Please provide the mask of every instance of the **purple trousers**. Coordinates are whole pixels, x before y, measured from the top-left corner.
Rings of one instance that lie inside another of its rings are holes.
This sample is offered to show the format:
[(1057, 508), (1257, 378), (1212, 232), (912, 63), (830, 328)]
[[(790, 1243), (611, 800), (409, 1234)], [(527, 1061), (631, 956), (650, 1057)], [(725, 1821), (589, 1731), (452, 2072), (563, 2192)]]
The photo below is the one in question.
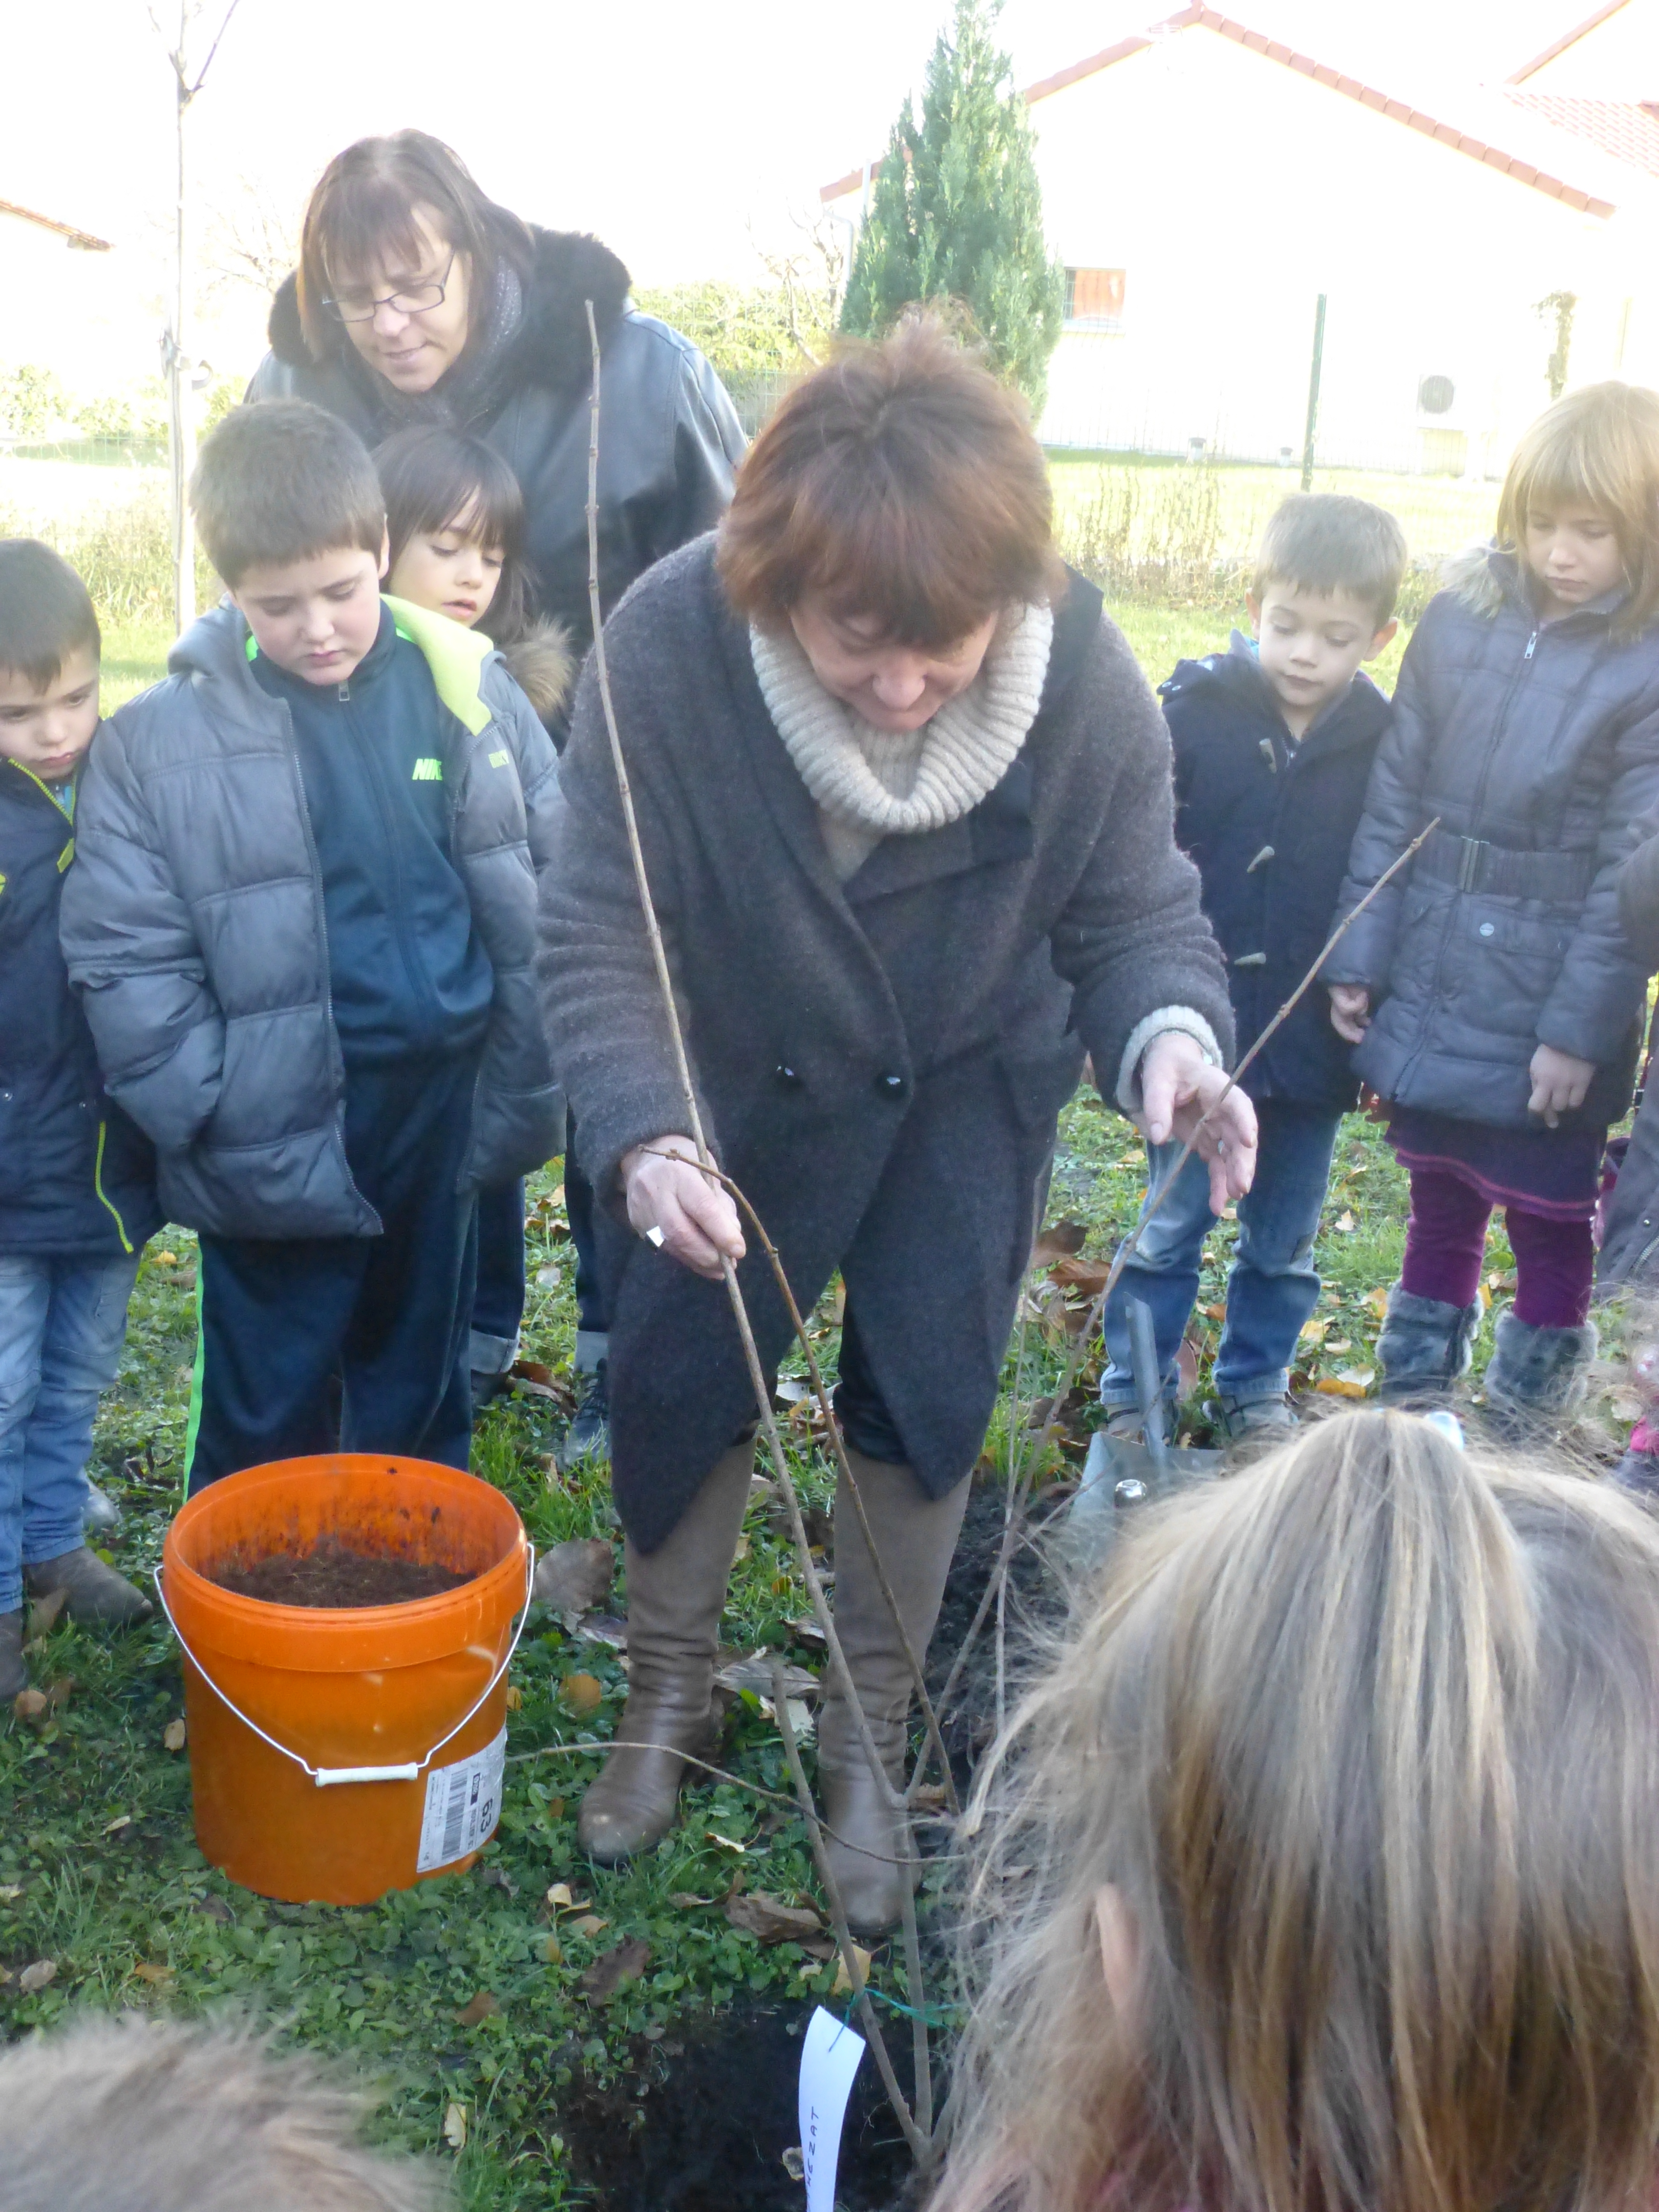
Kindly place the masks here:
[[(1486, 1198), (1457, 1175), (1413, 1166), (1410, 1172), (1411, 1204), (1401, 1285), (1412, 1294), (1464, 1308), (1478, 1295), (1492, 1206)], [(1590, 1220), (1562, 1220), (1529, 1212), (1513, 1202), (1505, 1208), (1506, 1230), (1516, 1261), (1517, 1290), (1513, 1308), (1517, 1319), (1534, 1327), (1569, 1328), (1583, 1325), (1589, 1313), (1595, 1265)]]

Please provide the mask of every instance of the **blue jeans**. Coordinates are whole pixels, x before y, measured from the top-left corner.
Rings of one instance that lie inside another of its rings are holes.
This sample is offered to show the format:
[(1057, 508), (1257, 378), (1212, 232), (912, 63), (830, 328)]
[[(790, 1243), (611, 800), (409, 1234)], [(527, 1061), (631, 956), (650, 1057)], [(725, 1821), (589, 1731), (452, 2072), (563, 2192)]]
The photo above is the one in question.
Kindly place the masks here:
[[(1228, 1280), (1225, 1321), (1212, 1371), (1222, 1400), (1244, 1401), (1284, 1396), (1299, 1333), (1314, 1311), (1322, 1285), (1312, 1259), (1340, 1117), (1282, 1100), (1258, 1102), (1259, 1150), (1253, 1189), (1238, 1203), (1239, 1234)], [(1177, 1353), (1197, 1296), (1205, 1241), (1215, 1220), (1209, 1209), (1207, 1167), (1194, 1153), (1119, 1279), (1106, 1309), (1103, 1330), (1109, 1362), (1099, 1389), (1103, 1403), (1115, 1410), (1136, 1403), (1127, 1324), (1127, 1302), (1139, 1297), (1150, 1308), (1166, 1395), (1175, 1397)], [(1151, 1175), (1147, 1204), (1166, 1184), (1181, 1147), (1171, 1144), (1149, 1150)]]
[(18, 1611), (22, 1601), (21, 1569), (80, 1547), (88, 1487), (85, 1471), (100, 1393), (113, 1380), (124, 1337), (127, 1305), (139, 1264), (137, 1254), (109, 1261), (0, 1254), (0, 1613)]

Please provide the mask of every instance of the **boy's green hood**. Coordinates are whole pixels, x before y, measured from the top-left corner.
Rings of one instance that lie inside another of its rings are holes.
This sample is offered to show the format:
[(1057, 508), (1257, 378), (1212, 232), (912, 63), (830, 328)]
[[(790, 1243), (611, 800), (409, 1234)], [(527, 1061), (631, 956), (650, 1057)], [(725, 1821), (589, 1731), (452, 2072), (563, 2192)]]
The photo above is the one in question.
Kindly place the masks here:
[(427, 660), (441, 700), (472, 734), (480, 735), (492, 719), (492, 711), (481, 698), (483, 665), (494, 650), (490, 639), (441, 615), (389, 594), (383, 594), (383, 602), (392, 614), (398, 633), (416, 644)]
[[(416, 645), (427, 661), (440, 699), (472, 735), (481, 734), (494, 717), (481, 694), (483, 667), (495, 649), (489, 637), (398, 598), (384, 595), (383, 599), (400, 635)], [(170, 675), (201, 673), (236, 680), (234, 671), (250, 635), (243, 616), (228, 600), (204, 615), (172, 647), (167, 659)]]

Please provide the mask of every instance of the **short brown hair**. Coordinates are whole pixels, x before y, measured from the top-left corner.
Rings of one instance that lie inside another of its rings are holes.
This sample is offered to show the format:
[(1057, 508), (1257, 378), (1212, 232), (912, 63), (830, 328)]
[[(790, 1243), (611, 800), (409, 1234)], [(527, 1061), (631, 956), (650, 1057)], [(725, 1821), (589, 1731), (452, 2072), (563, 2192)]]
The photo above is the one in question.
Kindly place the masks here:
[(1578, 389), (1556, 403), (1530, 425), (1519, 441), (1504, 477), (1496, 518), (1496, 543), (1523, 556), (1528, 513), (1535, 505), (1583, 504), (1602, 514), (1616, 532), (1630, 594), (1613, 626), (1621, 635), (1635, 635), (1659, 620), (1659, 392), (1611, 380)]
[[(1659, 2109), (1659, 1517), (1613, 1484), (1466, 1452), (1416, 1414), (1363, 1412), (1321, 1423), (1257, 1466), (1155, 1510), (1117, 1551), (1056, 1664), (1024, 1703), (977, 1788), (1000, 1807), (972, 1888), (986, 1947), (969, 1971), (976, 2001), (954, 2068), (959, 2128), (934, 2212), (1094, 2212), (1110, 2201), (1150, 2212), (1204, 2205), (1285, 2212), (1604, 2212), (1652, 2204)], [(1125, 1989), (1107, 1984), (1097, 1918), (1103, 1886), (1113, 1886), (1134, 1952)]]
[(358, 2131), (368, 2100), (305, 2055), (277, 2056), (267, 2041), (246, 2029), (128, 2017), (118, 2021), (94, 2017), (20, 2042), (0, 2054), (0, 2212), (438, 2212), (453, 2202), (446, 2175), (435, 2161), (377, 2152), (363, 2145)]
[(375, 468), (366, 447), (350, 428), (324, 409), (304, 401), (271, 401), (242, 404), (228, 414), (204, 442), (191, 477), (190, 501), (205, 550), (219, 577), (234, 591), (246, 570), (258, 565), (283, 564), (351, 546), (379, 556), (386, 530), (386, 506)]
[(1391, 617), (1397, 599), (1407, 559), (1407, 542), (1397, 519), (1378, 506), (1348, 495), (1293, 494), (1283, 502), (1268, 522), (1256, 556), (1252, 589), (1259, 599), (1273, 583), (1328, 598), (1338, 590), (1358, 599), (1374, 611), (1378, 629)]
[(92, 601), (81, 576), (52, 548), (36, 538), (0, 539), (0, 670), (21, 672), (39, 693), (55, 682), (70, 656), (83, 647), (89, 649), (95, 662), (101, 653), (100, 630)]
[(337, 289), (362, 275), (377, 258), (419, 258), (416, 211), (425, 206), (434, 215), (446, 242), (468, 259), (471, 300), (488, 305), (494, 295), (496, 270), (503, 259), (524, 276), (533, 258), (530, 233), (521, 220), (486, 197), (459, 155), (432, 135), (413, 129), (357, 141), (331, 159), (313, 191), (304, 216), (297, 286), (299, 312), (307, 347), (320, 360), (339, 344), (342, 328), (325, 304)]
[(787, 397), (741, 463), (734, 500), (720, 527), (718, 564), (731, 605), (762, 629), (780, 628), (804, 596), (821, 592), (835, 613), (878, 618), (884, 638), (926, 649), (952, 644), (1005, 607), (1059, 596), (1065, 573), (1052, 548), (1052, 495), (1044, 459), (1022, 401), (931, 319), (915, 318), (879, 343), (849, 345)]

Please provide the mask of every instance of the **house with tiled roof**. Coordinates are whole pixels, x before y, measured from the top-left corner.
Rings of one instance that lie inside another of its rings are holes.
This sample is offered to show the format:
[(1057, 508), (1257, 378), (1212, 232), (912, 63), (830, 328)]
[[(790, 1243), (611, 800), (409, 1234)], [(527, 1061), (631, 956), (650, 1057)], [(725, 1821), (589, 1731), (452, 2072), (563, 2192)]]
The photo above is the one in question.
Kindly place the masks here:
[[(1488, 82), (1436, 82), (1420, 53), (1364, 72), (1274, 32), (1272, 0), (1217, 8), (1194, 0), (1028, 87), (1050, 246), (1066, 267), (1067, 326), (1053, 365), (1043, 435), (1054, 445), (1270, 460), (1299, 459), (1306, 416), (1317, 301), (1324, 297), (1319, 453), (1327, 463), (1482, 476), (1500, 470), (1518, 430), (1548, 401), (1551, 360), (1565, 332), (1571, 381), (1620, 374), (1659, 384), (1659, 0), (1565, 4), (1555, 36), (1527, 63)], [(857, 220), (872, 173), (861, 166), (824, 186), (825, 204)]]

